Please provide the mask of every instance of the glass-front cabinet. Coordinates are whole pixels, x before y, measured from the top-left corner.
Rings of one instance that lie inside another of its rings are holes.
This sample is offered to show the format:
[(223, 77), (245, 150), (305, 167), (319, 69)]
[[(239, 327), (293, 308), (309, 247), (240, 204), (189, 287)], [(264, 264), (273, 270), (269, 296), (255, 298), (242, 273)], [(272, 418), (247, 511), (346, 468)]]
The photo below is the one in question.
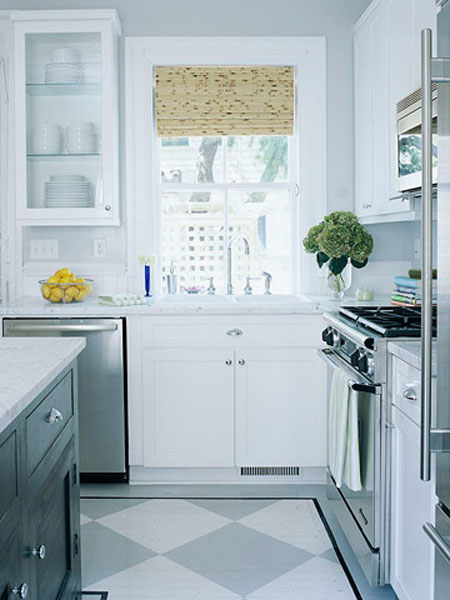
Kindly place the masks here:
[(15, 44), (15, 108), (16, 196), (17, 218), (23, 222), (46, 225), (119, 225), (117, 59), (117, 43), (120, 32), (120, 23), (115, 10), (60, 11), (17, 11), (13, 13)]

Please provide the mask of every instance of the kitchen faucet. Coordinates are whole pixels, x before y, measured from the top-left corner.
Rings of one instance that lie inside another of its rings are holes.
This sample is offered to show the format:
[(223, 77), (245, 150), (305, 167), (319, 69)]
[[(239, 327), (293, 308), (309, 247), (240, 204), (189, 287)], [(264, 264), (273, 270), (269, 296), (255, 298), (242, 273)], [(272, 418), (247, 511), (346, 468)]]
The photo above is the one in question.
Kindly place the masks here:
[(227, 295), (233, 295), (232, 274), (232, 246), (235, 241), (242, 240), (244, 243), (245, 251), (245, 255), (249, 256), (250, 252), (250, 248), (249, 243), (247, 239), (241, 236), (236, 236), (231, 238), (227, 246)]

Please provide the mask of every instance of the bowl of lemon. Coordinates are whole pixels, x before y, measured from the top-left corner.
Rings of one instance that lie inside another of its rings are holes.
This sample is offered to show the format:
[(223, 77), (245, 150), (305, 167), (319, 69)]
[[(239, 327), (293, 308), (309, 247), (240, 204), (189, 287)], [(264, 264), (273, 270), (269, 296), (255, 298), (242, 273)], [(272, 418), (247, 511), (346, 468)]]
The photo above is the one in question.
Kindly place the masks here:
[(53, 303), (64, 303), (81, 302), (92, 293), (93, 280), (88, 278), (78, 277), (67, 268), (63, 268), (58, 270), (46, 280), (40, 280), (41, 292), (44, 299)]

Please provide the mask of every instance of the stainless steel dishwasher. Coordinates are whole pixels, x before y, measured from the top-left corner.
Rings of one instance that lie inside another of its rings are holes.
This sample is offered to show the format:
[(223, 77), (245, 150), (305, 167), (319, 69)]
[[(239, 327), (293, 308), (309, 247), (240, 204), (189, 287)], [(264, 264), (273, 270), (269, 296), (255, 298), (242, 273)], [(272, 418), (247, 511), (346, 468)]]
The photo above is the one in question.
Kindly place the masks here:
[(86, 337), (87, 346), (78, 359), (79, 420), (80, 432), (80, 470), (82, 481), (89, 482), (107, 482), (118, 481), (123, 482), (128, 480), (127, 451), (125, 344), (125, 323), (124, 319), (72, 318), (57, 319), (3, 318), (3, 337)]

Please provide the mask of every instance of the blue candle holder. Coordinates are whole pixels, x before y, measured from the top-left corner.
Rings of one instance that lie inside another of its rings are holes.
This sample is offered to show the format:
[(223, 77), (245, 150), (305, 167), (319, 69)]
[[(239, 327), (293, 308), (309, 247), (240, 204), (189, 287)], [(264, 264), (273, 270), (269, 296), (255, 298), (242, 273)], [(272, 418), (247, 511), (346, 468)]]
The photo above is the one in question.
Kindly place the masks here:
[(150, 274), (150, 268), (149, 264), (144, 266), (145, 272), (145, 294), (146, 298), (151, 296), (150, 291), (150, 283), (151, 279)]

